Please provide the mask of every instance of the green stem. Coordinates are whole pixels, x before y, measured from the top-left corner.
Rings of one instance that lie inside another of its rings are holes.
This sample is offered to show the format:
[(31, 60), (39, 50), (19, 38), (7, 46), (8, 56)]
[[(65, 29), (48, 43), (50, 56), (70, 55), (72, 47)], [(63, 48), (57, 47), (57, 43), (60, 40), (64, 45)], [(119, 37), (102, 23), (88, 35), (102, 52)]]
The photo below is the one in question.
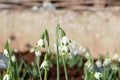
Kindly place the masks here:
[(37, 65), (39, 73), (40, 80), (42, 80), (42, 78), (40, 68), (39, 64), (40, 58), (39, 57), (35, 57), (37, 58), (36, 62), (37, 60)]
[(59, 63), (59, 45), (58, 47), (59, 43), (58, 45), (59, 32), (59, 25), (57, 25), (56, 34), (56, 48), (57, 48), (56, 52), (57, 64), (57, 80), (60, 80), (60, 76)]
[(64, 68), (65, 76), (66, 80), (68, 80), (68, 78), (66, 66), (65, 60), (65, 56), (63, 54), (62, 59)]
[(47, 69), (45, 69), (44, 80), (47, 80)]

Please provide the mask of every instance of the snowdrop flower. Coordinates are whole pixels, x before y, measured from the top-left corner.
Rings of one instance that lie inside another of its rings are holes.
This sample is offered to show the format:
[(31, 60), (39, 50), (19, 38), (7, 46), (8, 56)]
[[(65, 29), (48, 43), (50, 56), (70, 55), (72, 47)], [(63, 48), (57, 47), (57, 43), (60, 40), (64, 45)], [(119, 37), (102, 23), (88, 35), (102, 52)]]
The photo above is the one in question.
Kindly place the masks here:
[(80, 46), (79, 49), (79, 51), (83, 53), (87, 52), (87, 48), (83, 46)]
[(99, 60), (98, 59), (95, 63), (97, 67), (101, 67), (102, 66), (102, 62)]
[(39, 40), (36, 45), (41, 47), (44, 48), (45, 48), (45, 44), (43, 39), (39, 39)]
[(110, 65), (111, 61), (110, 58), (106, 58), (103, 63), (103, 66), (107, 66)]
[(40, 51), (36, 49), (35, 52), (36, 57), (37, 56), (41, 56), (41, 52)]
[(100, 79), (102, 76), (103, 75), (99, 72), (95, 72), (94, 76), (97, 80), (101, 80)]
[(86, 52), (85, 54), (84, 52), (84, 56), (87, 60), (88, 59), (91, 57), (90, 52)]
[(41, 65), (40, 68), (41, 68), (49, 70), (49, 65), (48, 61), (46, 61), (44, 60)]
[(16, 60), (16, 58), (13, 54), (11, 57), (12, 62), (15, 62)]
[(10, 78), (9, 74), (5, 74), (3, 78), (3, 80), (10, 80)]
[(61, 46), (66, 46), (69, 42), (69, 40), (67, 36), (63, 36), (65, 37), (62, 37), (61, 44)]
[(119, 54), (116, 53), (114, 54), (112, 59), (118, 61), (119, 57)]
[(85, 64), (85, 65), (89, 70), (90, 72), (93, 68), (93, 65), (89, 59)]
[(4, 49), (3, 54), (7, 57), (9, 57), (9, 54), (7, 49)]
[(68, 46), (62, 46), (61, 50), (61, 54), (64, 55), (69, 52), (69, 50)]

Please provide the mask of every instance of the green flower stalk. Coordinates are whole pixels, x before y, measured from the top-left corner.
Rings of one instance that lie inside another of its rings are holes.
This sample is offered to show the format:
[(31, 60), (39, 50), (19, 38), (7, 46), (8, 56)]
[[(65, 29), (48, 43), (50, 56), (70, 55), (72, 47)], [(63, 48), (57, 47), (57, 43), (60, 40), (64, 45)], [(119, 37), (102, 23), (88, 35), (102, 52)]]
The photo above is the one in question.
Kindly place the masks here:
[[(50, 52), (49, 39), (49, 35), (47, 30), (45, 28), (45, 30), (42, 34), (38, 42), (36, 43), (35, 52), (36, 57), (37, 61), (35, 62), (37, 62), (37, 66), (39, 71), (40, 79), (41, 80), (42, 80), (41, 72), (40, 69), (42, 69), (43, 67), (44, 71), (44, 80), (47, 80), (47, 70), (49, 70), (49, 62), (48, 61), (50, 57)], [(47, 48), (47, 53), (45, 55), (43, 63), (42, 63), (40, 67), (39, 65), (40, 59), (39, 59), (41, 55), (41, 52), (36, 48), (40, 46), (42, 48)], [(44, 40), (45, 38), (47, 42), (47, 46), (45, 46), (45, 44)]]
[(59, 40), (58, 42), (59, 38), (60, 28), (59, 24), (57, 24), (56, 31), (56, 49), (57, 47), (56, 52), (57, 64), (57, 80), (60, 80), (60, 76), (59, 63)]
[(68, 47), (69, 43), (71, 43), (71, 40), (69, 40), (62, 28), (60, 28), (62, 37), (61, 42), (61, 52), (62, 58), (64, 69), (65, 76), (66, 80), (68, 80), (68, 76), (66, 66), (65, 59), (65, 55), (70, 52), (69, 48)]

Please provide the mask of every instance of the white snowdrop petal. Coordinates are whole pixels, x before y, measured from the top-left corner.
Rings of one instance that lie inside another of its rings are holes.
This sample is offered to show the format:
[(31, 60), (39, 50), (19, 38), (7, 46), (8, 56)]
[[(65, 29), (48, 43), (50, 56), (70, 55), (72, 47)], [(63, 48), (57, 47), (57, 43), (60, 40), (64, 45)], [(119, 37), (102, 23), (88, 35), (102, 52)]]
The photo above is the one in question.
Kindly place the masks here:
[(66, 46), (69, 42), (69, 38), (68, 40), (67, 36), (63, 36), (65, 37), (62, 37), (61, 44), (61, 46)]
[(61, 51), (62, 56), (63, 55), (69, 52), (67, 51), (69, 50), (67, 46), (62, 46)]

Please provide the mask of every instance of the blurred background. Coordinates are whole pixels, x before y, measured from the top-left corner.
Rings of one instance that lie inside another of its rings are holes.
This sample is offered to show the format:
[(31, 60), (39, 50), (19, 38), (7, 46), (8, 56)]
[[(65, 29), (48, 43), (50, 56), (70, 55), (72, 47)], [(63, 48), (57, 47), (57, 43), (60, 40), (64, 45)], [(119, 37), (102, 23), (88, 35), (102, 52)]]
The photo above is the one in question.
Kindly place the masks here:
[(71, 39), (76, 41), (78, 45), (79, 46), (83, 45), (88, 47), (92, 53), (95, 58), (98, 54), (100, 54), (104, 55), (106, 52), (110, 52), (110, 56), (111, 55), (116, 51), (120, 51), (120, 36), (119, 38), (120, 30), (120, 0), (0, 0), (0, 52), (2, 52), (4, 48), (4, 44), (6, 40), (10, 39), (10, 46), (13, 48), (17, 49), (22, 52), (29, 50), (33, 47), (34, 47), (35, 42), (39, 39), (40, 35), (44, 30), (44, 29), (48, 29), (48, 30), (50, 34), (51, 43), (51, 47), (53, 47), (53, 43), (55, 43), (55, 31), (57, 23), (59, 23), (64, 30), (65, 30), (67, 34)]

